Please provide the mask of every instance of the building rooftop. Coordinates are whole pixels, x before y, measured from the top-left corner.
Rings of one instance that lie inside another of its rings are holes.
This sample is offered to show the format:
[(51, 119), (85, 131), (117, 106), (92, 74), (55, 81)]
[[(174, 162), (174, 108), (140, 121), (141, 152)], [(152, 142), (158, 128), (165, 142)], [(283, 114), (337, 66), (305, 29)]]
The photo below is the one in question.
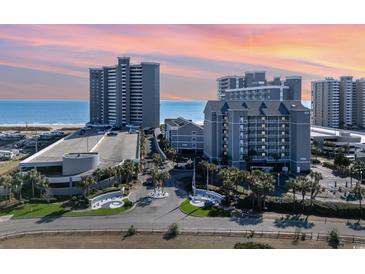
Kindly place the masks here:
[(78, 131), (54, 143), (24, 160), (20, 163), (20, 167), (53, 166), (61, 165), (64, 155), (69, 155), (70, 158), (73, 155), (90, 155), (90, 153), (99, 153), (100, 159), (99, 167), (106, 167), (118, 164), (126, 159), (134, 160), (138, 158), (137, 154), (138, 134), (128, 134), (128, 132), (118, 132), (118, 135), (114, 136), (108, 136), (99, 131), (91, 130), (82, 135)]
[(170, 124), (168, 125), (180, 127), (189, 124), (193, 124), (199, 127), (201, 127), (201, 126), (193, 122), (191, 121), (193, 120), (189, 120), (182, 117), (177, 117), (179, 118), (169, 118), (165, 119), (165, 124)]
[(262, 115), (267, 116), (288, 115), (290, 111), (309, 111), (309, 109), (303, 106), (300, 101), (247, 101), (224, 101), (212, 100), (207, 102), (204, 112), (208, 110), (219, 112), (224, 112), (226, 109), (247, 111), (247, 116), (258, 116)]

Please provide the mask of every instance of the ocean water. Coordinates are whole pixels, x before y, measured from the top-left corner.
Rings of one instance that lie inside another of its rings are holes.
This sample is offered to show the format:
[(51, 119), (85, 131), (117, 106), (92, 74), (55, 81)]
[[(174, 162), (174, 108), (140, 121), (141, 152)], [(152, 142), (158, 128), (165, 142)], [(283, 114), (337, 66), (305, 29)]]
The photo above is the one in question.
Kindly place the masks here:
[[(38, 100), (0, 100), (0, 124), (83, 124), (89, 121), (89, 102), (87, 101)], [(203, 112), (206, 102), (207, 101), (181, 101), (161, 100), (160, 109), (160, 122), (162, 123), (165, 118), (175, 118), (180, 116), (198, 123), (202, 123), (204, 119)], [(305, 106), (310, 107), (310, 101), (302, 101)]]

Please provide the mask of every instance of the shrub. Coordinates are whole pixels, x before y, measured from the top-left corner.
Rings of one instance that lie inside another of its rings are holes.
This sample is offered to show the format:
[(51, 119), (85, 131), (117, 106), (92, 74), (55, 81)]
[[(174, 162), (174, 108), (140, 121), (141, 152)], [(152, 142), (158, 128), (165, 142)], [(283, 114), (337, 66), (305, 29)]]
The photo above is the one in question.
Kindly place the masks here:
[(337, 248), (340, 242), (339, 236), (337, 231), (336, 229), (332, 229), (329, 233), (329, 235), (328, 242), (331, 247), (336, 248)]
[(335, 169), (336, 168), (335, 165), (329, 162), (324, 162), (323, 161), (322, 166), (330, 169)]
[(53, 198), (32, 198), (29, 200), (31, 204), (32, 203), (36, 204), (47, 203), (53, 203), (58, 201), (57, 199), (52, 197)]
[(137, 233), (135, 232), (137, 232), (135, 227), (132, 225), (131, 226), (128, 230), (126, 236), (127, 237), (131, 236), (135, 234)]
[(170, 239), (174, 238), (178, 235), (179, 231), (178, 226), (176, 223), (174, 223), (170, 225), (167, 232), (166, 233), (164, 238), (166, 239)]
[(251, 242), (243, 243), (239, 242), (234, 245), (234, 249), (273, 249), (273, 247), (272, 246), (268, 244), (264, 244)]
[(312, 164), (320, 164), (321, 163), (320, 160), (316, 159), (312, 159)]
[[(266, 206), (269, 211), (273, 211), (283, 213), (298, 213), (311, 214), (319, 216), (327, 217), (350, 218), (359, 218), (365, 219), (365, 210), (360, 211), (359, 205), (355, 204), (351, 204), (335, 202), (325, 202), (317, 200), (313, 201), (312, 207), (309, 200), (305, 200), (304, 205), (304, 212), (303, 210), (303, 206), (300, 200), (297, 200), (295, 204), (295, 211), (293, 211), (294, 208), (292, 199), (285, 198), (279, 197), (268, 197), (266, 201)], [(248, 197), (238, 199), (237, 203), (237, 207), (241, 209), (251, 208), (251, 199)]]

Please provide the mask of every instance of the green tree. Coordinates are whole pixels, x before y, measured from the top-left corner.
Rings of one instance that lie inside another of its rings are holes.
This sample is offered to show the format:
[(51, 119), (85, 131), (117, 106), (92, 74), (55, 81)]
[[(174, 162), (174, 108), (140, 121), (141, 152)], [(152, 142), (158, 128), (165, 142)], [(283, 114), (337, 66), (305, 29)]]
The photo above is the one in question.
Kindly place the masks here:
[(125, 160), (122, 166), (121, 173), (125, 180), (125, 183), (129, 184), (130, 180), (135, 172), (135, 165), (133, 161), (131, 160)]
[(4, 175), (0, 177), (0, 185), (3, 186), (4, 191), (4, 195), (5, 199), (6, 200), (10, 201), (11, 197), (11, 191), (13, 183), (13, 179), (11, 175)]
[(231, 168), (224, 168), (220, 170), (219, 174), (222, 179), (223, 183), (222, 185), (222, 189), (226, 195), (228, 202), (231, 202), (232, 198), (232, 192), (234, 184), (234, 180), (233, 175), (230, 169)]
[(28, 171), (26, 177), (26, 181), (30, 183), (31, 184), (32, 192), (32, 198), (36, 197), (35, 196), (35, 187), (39, 184), (44, 180), (45, 176), (40, 173), (35, 169), (31, 169), (33, 170)]
[(21, 201), (22, 199), (22, 189), (25, 181), (25, 177), (23, 173), (21, 172), (17, 172), (13, 174), (12, 173), (13, 183), (13, 188), (18, 200)]
[(273, 175), (267, 172), (259, 171), (260, 170), (256, 170), (254, 171), (253, 172), (253, 176), (251, 182), (251, 190), (254, 195), (255, 198), (256, 196), (258, 206), (260, 211), (262, 208), (262, 206), (265, 207), (265, 203), (266, 199), (267, 196), (274, 191), (274, 183), (275, 181)]
[(158, 173), (158, 180), (160, 183), (160, 187), (162, 191), (163, 193), (164, 191), (164, 187), (166, 182), (170, 179), (170, 176), (169, 172), (165, 171), (162, 171)]
[(309, 179), (307, 177), (303, 176), (300, 176), (296, 178), (296, 182), (298, 191), (301, 193), (302, 197), (302, 202), (301, 200), (302, 206), (302, 208), (304, 212), (305, 204), (305, 196), (306, 194), (309, 190)]
[(95, 169), (92, 175), (93, 175), (97, 183), (98, 182), (99, 182), (103, 176), (104, 172), (99, 168)]
[(156, 166), (160, 166), (162, 163), (162, 159), (160, 155), (158, 153), (154, 153), (152, 156), (153, 161)]
[(322, 174), (318, 172), (312, 171), (311, 170), (309, 177), (310, 175), (311, 180), (308, 183), (308, 187), (310, 195), (310, 202), (311, 206), (313, 206), (313, 202), (317, 195), (320, 193), (321, 189), (320, 180), (324, 179), (323, 178)]
[(337, 153), (334, 158), (334, 165), (339, 167), (341, 169), (348, 167), (350, 164), (350, 160), (341, 152), (342, 153)]
[(362, 199), (364, 198), (365, 194), (365, 190), (360, 184), (356, 184), (356, 185), (353, 190), (354, 196), (355, 194), (356, 199), (358, 199), (359, 203), (359, 207), (360, 211), (359, 218), (358, 222), (360, 222), (362, 214)]
[(291, 190), (293, 195), (293, 210), (295, 213), (296, 199), (296, 195), (298, 188), (297, 180), (293, 178), (289, 178), (289, 182), (288, 180), (287, 186), (288, 190)]
[(95, 180), (92, 176), (82, 176), (81, 179), (80, 184), (84, 194), (84, 196), (88, 196), (90, 191), (90, 187), (96, 183)]
[(169, 147), (166, 149), (166, 153), (167, 157), (173, 161), (177, 160), (176, 159), (177, 152), (175, 148), (171, 147)]
[(155, 193), (156, 189), (156, 188), (158, 184), (159, 176), (159, 172), (157, 168), (154, 168), (151, 172), (151, 177), (153, 185), (154, 191)]
[(352, 167), (352, 168), (357, 175), (357, 179), (360, 184), (362, 180), (362, 176), (364, 169), (365, 171), (365, 164), (361, 161), (357, 161), (359, 160), (355, 161)]

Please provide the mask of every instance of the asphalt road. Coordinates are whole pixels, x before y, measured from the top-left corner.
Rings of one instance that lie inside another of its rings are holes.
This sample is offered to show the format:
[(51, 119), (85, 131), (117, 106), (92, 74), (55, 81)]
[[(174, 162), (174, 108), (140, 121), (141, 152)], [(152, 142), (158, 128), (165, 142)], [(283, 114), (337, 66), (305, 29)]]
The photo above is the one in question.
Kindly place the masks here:
[(319, 233), (327, 233), (335, 227), (341, 235), (350, 235), (365, 236), (365, 226), (355, 229), (343, 222), (333, 222), (317, 221), (310, 223), (302, 221), (283, 221), (278, 223), (271, 219), (240, 217), (225, 218), (215, 217), (205, 217), (207, 218), (187, 216), (179, 210), (179, 205), (186, 197), (186, 193), (176, 186), (179, 177), (187, 176), (187, 172), (181, 172), (167, 183), (165, 189), (169, 194), (168, 198), (157, 200), (152, 200), (147, 197), (148, 192), (153, 190), (143, 187), (132, 193), (130, 197), (136, 204), (133, 209), (120, 215), (106, 216), (74, 217), (62, 217), (50, 219), (23, 219), (11, 220), (0, 223), (0, 236), (7, 233), (40, 230), (75, 229), (114, 229), (127, 228), (133, 225), (138, 229), (165, 229), (170, 225), (175, 222), (182, 228), (191, 229), (199, 229), (220, 230), (224, 229), (241, 230), (270, 231), (297, 231)]

